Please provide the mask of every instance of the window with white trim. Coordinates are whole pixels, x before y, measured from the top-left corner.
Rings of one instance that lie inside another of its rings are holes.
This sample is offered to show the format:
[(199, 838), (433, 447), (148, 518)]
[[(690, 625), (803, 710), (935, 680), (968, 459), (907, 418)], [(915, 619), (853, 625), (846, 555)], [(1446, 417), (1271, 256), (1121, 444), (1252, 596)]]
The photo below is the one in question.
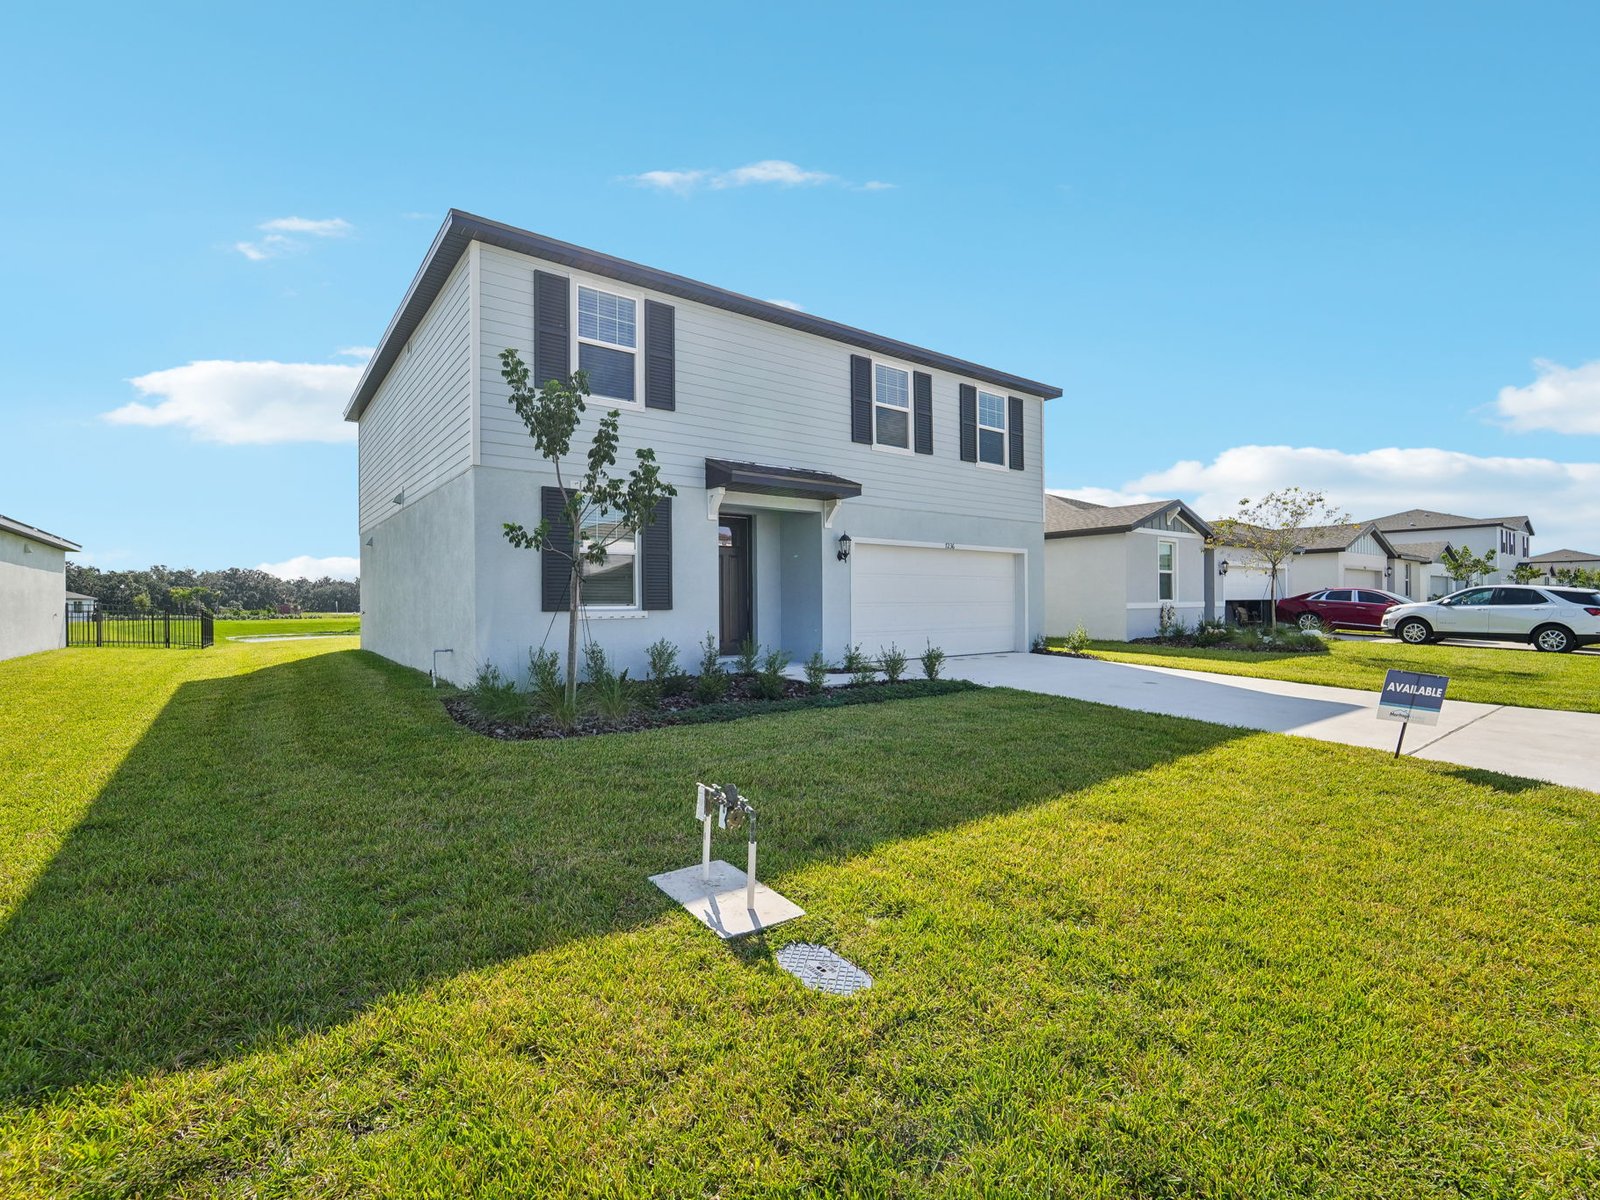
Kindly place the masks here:
[[(590, 562), (585, 555), (581, 565), (581, 607), (586, 608), (635, 608), (639, 607), (637, 557), (637, 536), (621, 538), (607, 545), (605, 561), (601, 563)], [(595, 519), (583, 524), (580, 544), (586, 549), (598, 540), (613, 536), (617, 529), (616, 523), (602, 519)]]
[(630, 404), (635, 403), (638, 395), (638, 302), (632, 298), (580, 285), (577, 290), (578, 367), (587, 372), (591, 393), (595, 398)]
[(1157, 545), (1158, 555), (1158, 599), (1162, 601), (1173, 601), (1176, 597), (1176, 541), (1160, 540)]
[(978, 424), (978, 457), (980, 462), (1002, 466), (1006, 465), (1007, 439), (1007, 403), (1005, 397), (979, 390), (977, 394)]
[(874, 366), (874, 416), (875, 440), (877, 444), (902, 449), (910, 449), (910, 372), (877, 362)]

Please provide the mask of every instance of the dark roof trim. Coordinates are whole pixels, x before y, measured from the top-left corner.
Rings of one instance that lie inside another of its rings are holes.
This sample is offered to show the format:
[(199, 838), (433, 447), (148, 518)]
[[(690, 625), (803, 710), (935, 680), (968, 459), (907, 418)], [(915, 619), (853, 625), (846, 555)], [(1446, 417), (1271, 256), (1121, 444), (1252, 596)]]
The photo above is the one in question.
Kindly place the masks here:
[(1141, 510), (1137, 516), (1103, 525), (1059, 530), (1047, 530), (1043, 536), (1047, 539), (1099, 536), (1129, 532), (1147, 526), (1150, 521), (1160, 518), (1176, 510), (1202, 536), (1208, 539), (1212, 536), (1212, 526), (1181, 500), (1173, 500), (1158, 508), (1147, 510), (1147, 505), (1104, 506), (1109, 513), (1121, 510)]
[(939, 369), (1005, 389), (1047, 399), (1060, 397), (1061, 389), (794, 310), (452, 209), (448, 214), (402, 302), (388, 326), (345, 412), (345, 420), (358, 419), (472, 240), (594, 274), (855, 346), (875, 353)]
[(0, 529), (39, 543), (67, 551), (81, 551), (80, 545), (17, 520), (0, 515)]
[(706, 487), (769, 495), (822, 500), (839, 500), (857, 497), (862, 493), (862, 484), (838, 476), (796, 468), (769, 466), (708, 458), (705, 462)]

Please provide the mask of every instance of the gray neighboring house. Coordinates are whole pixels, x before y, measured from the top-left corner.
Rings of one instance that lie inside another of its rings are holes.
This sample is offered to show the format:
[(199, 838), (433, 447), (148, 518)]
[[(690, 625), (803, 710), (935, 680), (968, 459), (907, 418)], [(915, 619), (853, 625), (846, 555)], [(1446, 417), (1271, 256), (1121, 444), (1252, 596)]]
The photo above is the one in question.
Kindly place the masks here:
[(1181, 500), (1163, 500), (1123, 506), (1107, 506), (1047, 493), (1045, 500), (1045, 634), (1058, 638), (1082, 625), (1092, 638), (1120, 641), (1157, 634), (1163, 610), (1190, 628), (1210, 616), (1214, 602), (1213, 555), (1206, 547), (1212, 528)]
[(66, 580), (66, 554), (82, 549), (76, 543), (11, 518), (0, 516), (0, 660), (62, 647), (65, 643)]
[[(1397, 549), (1422, 543), (1446, 541), (1456, 549), (1479, 555), (1494, 551), (1496, 568), (1477, 582), (1488, 584), (1509, 581), (1515, 564), (1528, 559), (1534, 530), (1527, 515), (1480, 518), (1420, 509), (1412, 509), (1375, 518), (1371, 521)], [(1446, 577), (1447, 591), (1456, 588)]]
[(1536, 567), (1541, 573), (1541, 581), (1549, 583), (1557, 582), (1558, 571), (1582, 570), (1592, 572), (1600, 571), (1600, 554), (1591, 553), (1567, 549), (1560, 549), (1524, 559), (1524, 564)]
[[(802, 659), (818, 649), (837, 660), (848, 642), (918, 651), (930, 642), (953, 654), (1026, 649), (1044, 626), (1042, 406), (1059, 388), (454, 210), (450, 211), (350, 401), (345, 418), (359, 423), (359, 509), (364, 647), (420, 670), (438, 660), (441, 675), (462, 684), (487, 663), (522, 679), (531, 647), (565, 648), (565, 561), (508, 545), (502, 523), (534, 524), (561, 504), (554, 477), (508, 403), (498, 355), (514, 346), (540, 380), (586, 368), (595, 394), (571, 461), (580, 463), (598, 413), (621, 412), (621, 466), (647, 445), (678, 492), (633, 545), (612, 546), (610, 562), (585, 586), (584, 631), (637, 676), (646, 667), (645, 647), (662, 638), (676, 643), (689, 666), (708, 631), (726, 653), (747, 637)], [(952, 304), (972, 302), (953, 288)]]

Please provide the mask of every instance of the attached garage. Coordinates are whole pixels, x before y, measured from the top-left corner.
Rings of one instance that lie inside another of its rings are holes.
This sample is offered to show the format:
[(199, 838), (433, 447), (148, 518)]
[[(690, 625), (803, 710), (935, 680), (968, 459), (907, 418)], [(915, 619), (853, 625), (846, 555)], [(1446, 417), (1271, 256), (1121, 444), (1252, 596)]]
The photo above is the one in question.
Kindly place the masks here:
[(1024, 622), (1022, 553), (1016, 551), (856, 543), (851, 562), (851, 640), (871, 656), (892, 642), (911, 655), (919, 653), (930, 643), (953, 655), (1026, 650), (1021, 632)]
[(1384, 576), (1382, 571), (1374, 570), (1346, 568), (1343, 586), (1364, 587), (1380, 589), (1384, 587)]

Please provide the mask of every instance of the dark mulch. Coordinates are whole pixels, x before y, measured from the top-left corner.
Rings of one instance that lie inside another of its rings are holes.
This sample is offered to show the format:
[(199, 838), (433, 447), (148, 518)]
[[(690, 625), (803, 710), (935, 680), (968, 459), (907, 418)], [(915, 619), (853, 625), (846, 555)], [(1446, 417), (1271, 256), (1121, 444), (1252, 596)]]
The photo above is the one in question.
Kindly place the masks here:
[(1144, 637), (1131, 639), (1129, 644), (1184, 648), (1195, 648), (1278, 654), (1320, 654), (1327, 653), (1326, 643), (1293, 645), (1277, 644), (1264, 641), (1243, 643), (1231, 641), (1200, 640), (1193, 635), (1186, 634), (1169, 637)]
[(814, 708), (832, 708), (955, 693), (976, 689), (980, 686), (964, 680), (912, 680), (895, 683), (853, 683), (828, 687), (820, 694), (812, 694), (805, 683), (790, 680), (781, 699), (767, 699), (758, 694), (754, 678), (732, 678), (727, 699), (711, 704), (700, 703), (691, 692), (652, 700), (624, 720), (610, 720), (589, 713), (582, 716), (572, 730), (563, 730), (546, 716), (532, 713), (522, 722), (484, 717), (474, 706), (470, 695), (451, 696), (441, 702), (454, 721), (480, 734), (503, 740), (557, 739), (635, 732), (666, 726), (722, 722), (752, 716)]

